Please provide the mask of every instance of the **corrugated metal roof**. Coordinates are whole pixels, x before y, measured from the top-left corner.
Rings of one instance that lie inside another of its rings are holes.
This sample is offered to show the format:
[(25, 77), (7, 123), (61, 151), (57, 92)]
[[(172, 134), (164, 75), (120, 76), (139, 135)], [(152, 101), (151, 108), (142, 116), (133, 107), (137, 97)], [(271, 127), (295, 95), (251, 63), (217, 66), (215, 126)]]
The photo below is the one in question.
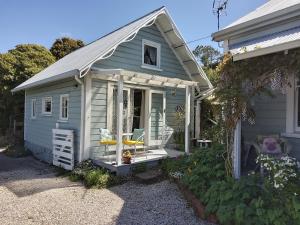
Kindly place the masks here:
[(173, 46), (184, 45), (184, 47), (175, 50), (183, 61), (190, 59), (192, 59), (193, 62), (186, 66), (191, 74), (195, 75), (192, 79), (199, 82), (203, 86), (212, 87), (204, 72), (198, 64), (191, 52), (186, 46), (183, 39), (176, 28), (166, 10), (164, 6), (114, 31), (83, 47), (69, 54), (18, 86), (13, 91), (21, 90), (65, 78), (78, 75), (91, 65), (91, 64), (105, 56), (109, 53), (121, 43), (127, 40), (142, 28), (150, 23), (155, 19), (165, 30), (172, 31), (165, 35), (169, 40)]
[(295, 5), (300, 4), (300, 0), (269, 0), (269, 1), (255, 10), (237, 20), (228, 26), (223, 29), (225, 29), (256, 19), (260, 17), (262, 17), (287, 8)]
[(265, 48), (272, 47), (291, 42), (298, 40), (300, 40), (300, 27), (296, 27), (294, 28), (279, 32), (264, 36), (254, 39), (229, 46), (230, 51), (233, 55), (245, 53)]

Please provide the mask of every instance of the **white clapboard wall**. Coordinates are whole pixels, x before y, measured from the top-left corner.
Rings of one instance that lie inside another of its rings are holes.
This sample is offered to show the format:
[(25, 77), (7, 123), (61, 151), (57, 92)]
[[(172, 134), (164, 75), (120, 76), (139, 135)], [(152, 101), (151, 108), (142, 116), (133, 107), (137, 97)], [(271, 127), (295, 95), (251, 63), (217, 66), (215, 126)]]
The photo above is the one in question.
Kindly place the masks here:
[(74, 131), (72, 130), (58, 129), (52, 129), (53, 135), (53, 165), (64, 168), (64, 169), (69, 170), (73, 170), (74, 166)]

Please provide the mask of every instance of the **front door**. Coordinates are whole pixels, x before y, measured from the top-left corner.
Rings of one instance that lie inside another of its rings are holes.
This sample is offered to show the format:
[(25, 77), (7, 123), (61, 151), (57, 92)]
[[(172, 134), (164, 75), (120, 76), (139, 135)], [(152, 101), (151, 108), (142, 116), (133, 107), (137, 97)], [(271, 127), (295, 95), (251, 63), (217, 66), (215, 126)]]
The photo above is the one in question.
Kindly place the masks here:
[(149, 102), (149, 111), (150, 109), (149, 116), (149, 128), (148, 132), (149, 142), (150, 145), (160, 145), (162, 141), (162, 133), (164, 129), (165, 123), (166, 102), (166, 97), (165, 92), (161, 91), (155, 91), (151, 90), (149, 96), (150, 97)]

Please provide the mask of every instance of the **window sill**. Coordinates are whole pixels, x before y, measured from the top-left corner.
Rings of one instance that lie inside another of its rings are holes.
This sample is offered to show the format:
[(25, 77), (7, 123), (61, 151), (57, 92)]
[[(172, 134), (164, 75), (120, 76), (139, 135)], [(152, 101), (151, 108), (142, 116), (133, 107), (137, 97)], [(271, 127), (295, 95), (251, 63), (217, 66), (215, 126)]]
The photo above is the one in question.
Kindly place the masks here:
[(52, 116), (52, 112), (51, 114), (43, 113), (42, 112), (42, 116), (51, 117)]
[(293, 132), (295, 133), (281, 133), (282, 138), (283, 137), (292, 138), (299, 138), (300, 140), (300, 133)]
[(57, 122), (62, 123), (68, 123), (68, 120), (64, 120), (60, 119), (61, 120), (57, 120)]
[(163, 70), (157, 67), (154, 67), (146, 65), (141, 65), (141, 68), (152, 70), (159, 71), (163, 71)]

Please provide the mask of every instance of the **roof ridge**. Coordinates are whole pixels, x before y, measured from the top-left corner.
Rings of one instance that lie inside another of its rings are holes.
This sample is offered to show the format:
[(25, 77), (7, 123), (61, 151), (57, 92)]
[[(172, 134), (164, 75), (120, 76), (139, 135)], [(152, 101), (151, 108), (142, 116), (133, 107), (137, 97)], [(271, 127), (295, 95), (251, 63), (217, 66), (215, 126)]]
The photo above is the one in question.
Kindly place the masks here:
[(165, 6), (162, 6), (148, 13), (147, 14), (140, 17), (131, 21), (126, 24), (121, 26), (110, 32), (98, 38), (91, 42), (86, 45), (85, 46), (89, 45), (109, 35), (129, 25), (135, 22), (144, 18), (153, 13), (157, 11), (159, 11), (165, 8)]

